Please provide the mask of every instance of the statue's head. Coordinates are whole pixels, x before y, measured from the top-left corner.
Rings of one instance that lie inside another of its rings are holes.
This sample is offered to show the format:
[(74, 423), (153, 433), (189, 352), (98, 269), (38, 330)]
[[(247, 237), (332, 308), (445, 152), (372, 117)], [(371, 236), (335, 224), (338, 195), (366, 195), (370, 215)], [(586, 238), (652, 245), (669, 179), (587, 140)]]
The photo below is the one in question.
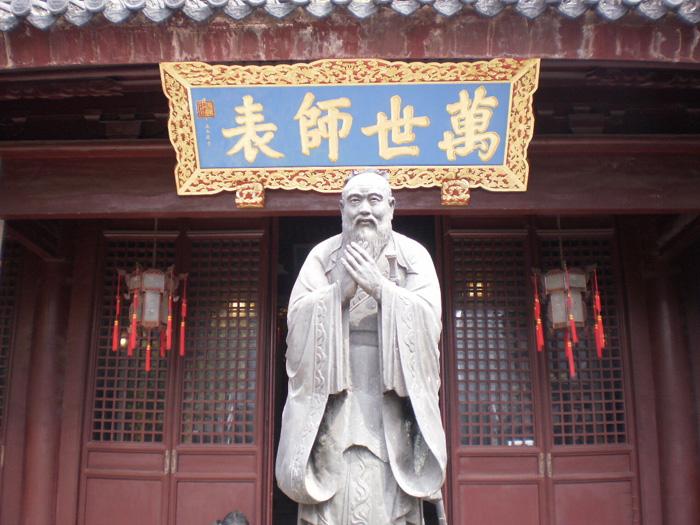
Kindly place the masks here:
[(387, 178), (376, 171), (369, 170), (350, 176), (346, 182), (341, 196), (340, 207), (342, 215), (343, 234), (349, 241), (367, 242), (373, 249), (382, 247), (388, 240), (391, 230), (395, 201)]
[(212, 525), (249, 525), (249, 522), (246, 517), (242, 512), (235, 511), (228, 514), (222, 520), (218, 520)]

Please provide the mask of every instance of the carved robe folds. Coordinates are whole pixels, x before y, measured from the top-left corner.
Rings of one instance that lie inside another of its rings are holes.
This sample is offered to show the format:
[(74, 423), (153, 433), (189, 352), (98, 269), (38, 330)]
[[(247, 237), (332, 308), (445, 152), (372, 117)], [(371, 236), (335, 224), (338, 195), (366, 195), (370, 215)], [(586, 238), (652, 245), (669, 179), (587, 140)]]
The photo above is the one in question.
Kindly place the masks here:
[(287, 367), (289, 390), (283, 416), (276, 470), (278, 485), (290, 498), (300, 503), (299, 524), (346, 525), (353, 523), (377, 525), (422, 523), (420, 500), (438, 494), (445, 477), (446, 459), (445, 437), (439, 410), (438, 393), (440, 384), (438, 343), (441, 327), (441, 304), (439, 285), (431, 258), (420, 244), (396, 232), (377, 261), (384, 276), (379, 304), (359, 290), (349, 306), (342, 307), (339, 285), (335, 282), (341, 255), (341, 235), (330, 238), (316, 246), (307, 258), (295, 285), (289, 302)]

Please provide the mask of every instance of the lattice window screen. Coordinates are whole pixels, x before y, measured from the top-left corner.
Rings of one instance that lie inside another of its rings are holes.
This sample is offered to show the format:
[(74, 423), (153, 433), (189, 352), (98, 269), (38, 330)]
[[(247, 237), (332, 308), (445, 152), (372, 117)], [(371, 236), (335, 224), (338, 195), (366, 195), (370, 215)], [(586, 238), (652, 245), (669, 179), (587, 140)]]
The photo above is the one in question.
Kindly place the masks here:
[[(135, 352), (133, 357), (129, 358), (124, 347), (117, 354), (112, 351), (112, 330), (115, 312), (116, 276), (117, 268), (131, 271), (137, 261), (144, 267), (152, 266), (153, 239), (108, 239), (104, 271), (102, 277), (102, 290), (99, 315), (92, 423), (92, 440), (103, 442), (137, 442), (142, 443), (163, 442), (167, 377), (168, 373), (167, 358), (159, 358), (159, 342), (156, 336), (153, 341), (152, 371), (148, 373), (144, 372), (145, 342)], [(157, 244), (157, 267), (163, 269), (175, 263), (175, 248), (173, 240), (159, 240)], [(128, 303), (123, 300), (120, 326), (124, 329), (129, 326), (128, 315)]]
[(9, 385), (10, 354), (14, 324), (16, 304), (18, 295), (21, 251), (19, 246), (13, 242), (5, 241), (2, 254), (3, 260), (0, 269), (0, 439), (2, 439), (6, 410), (7, 389)]
[[(547, 334), (548, 363), (551, 386), (551, 400), (553, 441), (554, 445), (596, 445), (625, 443), (627, 439), (625, 409), (622, 351), (619, 335), (620, 309), (617, 303), (612, 244), (611, 238), (572, 238), (563, 240), (564, 254), (568, 266), (583, 268), (590, 265), (597, 265), (607, 346), (601, 360), (597, 358), (593, 335), (590, 302), (586, 329), (579, 330), (580, 343), (575, 346), (575, 361), (578, 375), (573, 379), (569, 378), (562, 330), (555, 335)], [(557, 239), (543, 239), (540, 244), (543, 270), (560, 268), (559, 244)]]
[(258, 355), (259, 309), (258, 299), (261, 276), (260, 238), (243, 236), (239, 238), (215, 239), (194, 239), (192, 243), (192, 257), (188, 297), (188, 327), (187, 344), (188, 354), (184, 362), (183, 396), (181, 410), (181, 442), (193, 444), (249, 444), (255, 441), (255, 422)]
[(456, 376), (460, 445), (516, 446), (514, 445), (535, 445), (534, 408), (531, 363), (528, 346), (530, 301), (527, 292), (525, 240), (518, 238), (455, 237), (453, 241), (454, 279), (453, 283), (452, 310), (456, 351)]

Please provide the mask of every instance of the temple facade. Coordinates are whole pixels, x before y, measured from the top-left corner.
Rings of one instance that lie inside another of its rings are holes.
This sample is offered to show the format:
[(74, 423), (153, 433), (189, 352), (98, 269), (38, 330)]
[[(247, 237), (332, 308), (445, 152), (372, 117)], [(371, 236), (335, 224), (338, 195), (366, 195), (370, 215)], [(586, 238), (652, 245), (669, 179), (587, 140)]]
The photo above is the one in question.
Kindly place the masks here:
[[(451, 525), (690, 525), (700, 522), (700, 3), (696, 0), (504, 1), (432, 0), (206, 0), (0, 0), (0, 525), (209, 525), (232, 511), (244, 512), (251, 524), (296, 524), (296, 506), (275, 487), (273, 468), (287, 386), (284, 366), (287, 300), (309, 247), (340, 230), (337, 194), (267, 189), (264, 208), (240, 208), (229, 191), (207, 196), (178, 196), (174, 178), (175, 152), (168, 138), (169, 105), (161, 86), (158, 63), (193, 60), (215, 64), (272, 65), (330, 58), (375, 58), (404, 61), (457, 62), (506, 57), (541, 58), (540, 81), (534, 97), (535, 133), (527, 153), (530, 170), (527, 192), (472, 191), (468, 206), (446, 207), (437, 188), (397, 189), (394, 229), (422, 242), (434, 258), (443, 293), (442, 408), (450, 461), (443, 496)], [(129, 303), (118, 305), (119, 269), (130, 273), (139, 265), (186, 274), (174, 306), (173, 352), (153, 351), (147, 372), (145, 339), (129, 355)], [(551, 329), (539, 275), (561, 268), (563, 262), (596, 276), (606, 345), (599, 351), (593, 280), (583, 294), (584, 315), (570, 359), (564, 332)], [(541, 344), (534, 312), (534, 296), (543, 297)], [(428, 503), (426, 524), (438, 523)]]

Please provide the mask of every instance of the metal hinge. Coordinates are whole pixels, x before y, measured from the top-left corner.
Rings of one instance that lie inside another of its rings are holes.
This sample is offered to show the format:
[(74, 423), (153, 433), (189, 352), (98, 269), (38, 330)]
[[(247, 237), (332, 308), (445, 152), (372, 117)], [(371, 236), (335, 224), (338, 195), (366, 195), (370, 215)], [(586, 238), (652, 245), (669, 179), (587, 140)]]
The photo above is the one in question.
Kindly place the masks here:
[(177, 471), (177, 466), (178, 458), (177, 451), (173, 449), (171, 452), (170, 473), (174, 475)]
[(545, 473), (545, 454), (541, 452), (538, 455), (538, 470), (539, 476), (540, 478), (544, 477)]
[(164, 461), (164, 468), (163, 470), (164, 474), (168, 474), (170, 470), (170, 450), (166, 450), (165, 452)]
[(547, 477), (552, 478), (552, 458), (551, 453), (548, 452), (546, 456), (546, 467)]

